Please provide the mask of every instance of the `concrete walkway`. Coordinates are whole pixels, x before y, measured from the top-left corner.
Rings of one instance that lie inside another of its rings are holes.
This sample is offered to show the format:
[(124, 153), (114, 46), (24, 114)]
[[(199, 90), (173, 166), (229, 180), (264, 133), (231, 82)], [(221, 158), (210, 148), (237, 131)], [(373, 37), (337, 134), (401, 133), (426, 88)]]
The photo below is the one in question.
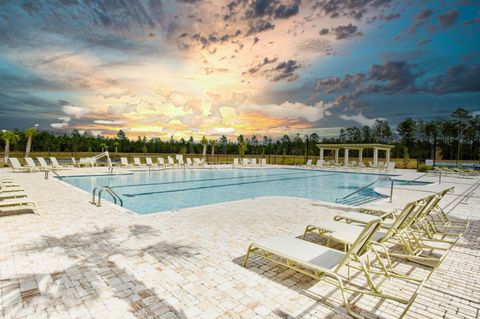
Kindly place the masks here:
[[(337, 289), (296, 272), (254, 257), (246, 269), (241, 266), (247, 247), (252, 241), (275, 234), (301, 235), (306, 225), (324, 219), (331, 219), (335, 213), (353, 208), (318, 201), (281, 197), (266, 197), (140, 216), (107, 202), (101, 208), (89, 204), (90, 195), (51, 178), (45, 181), (43, 173), (14, 174), (4, 171), (4, 175), (13, 176), (39, 206), (37, 214), (20, 214), (0, 217), (0, 317), (11, 318), (338, 318), (347, 317)], [(441, 185), (395, 187), (392, 203), (386, 198), (368, 205), (373, 208), (384, 209), (401, 208), (405, 203), (450, 186), (456, 186), (455, 193), (449, 194), (442, 204), (453, 217), (471, 220), (471, 226), (421, 291), (406, 318), (479, 318), (480, 311), (480, 179), (444, 177)], [(351, 295), (357, 310), (370, 317), (397, 318), (404, 306), (376, 298)], [(420, 273), (425, 270), (414, 264), (405, 263), (401, 269)], [(88, 169), (63, 170), (62, 174), (89, 173)], [(398, 171), (405, 178), (414, 178), (420, 174), (410, 171)], [(386, 290), (401, 293), (403, 287), (392, 283)], [(426, 176), (421, 181), (437, 181), (437, 177)]]

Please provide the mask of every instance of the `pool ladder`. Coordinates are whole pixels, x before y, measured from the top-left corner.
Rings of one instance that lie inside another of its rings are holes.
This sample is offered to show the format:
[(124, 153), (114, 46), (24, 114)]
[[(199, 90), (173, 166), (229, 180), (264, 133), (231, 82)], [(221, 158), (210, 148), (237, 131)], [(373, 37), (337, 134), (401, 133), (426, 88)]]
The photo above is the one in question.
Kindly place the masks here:
[[(117, 204), (117, 200), (122, 208), (123, 206), (123, 200), (108, 186), (97, 186), (93, 189), (92, 194), (92, 200), (90, 203), (99, 207), (101, 206), (101, 196), (103, 192), (104, 191), (112, 196), (113, 199), (115, 204)], [(96, 202), (95, 198), (97, 194), (98, 202)], [(98, 196), (97, 193), (97, 189), (98, 191)]]

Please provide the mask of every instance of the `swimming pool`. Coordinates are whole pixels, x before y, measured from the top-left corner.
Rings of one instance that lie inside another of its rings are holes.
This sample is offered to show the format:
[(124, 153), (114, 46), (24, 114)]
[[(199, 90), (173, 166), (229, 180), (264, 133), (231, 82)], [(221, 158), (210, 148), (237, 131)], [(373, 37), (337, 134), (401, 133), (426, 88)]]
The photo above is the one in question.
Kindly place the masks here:
[[(184, 170), (178, 169), (170, 170), (144, 171), (121, 175), (99, 175), (62, 177), (62, 181), (91, 193), (96, 186), (110, 186), (123, 201), (124, 207), (139, 214), (145, 214), (231, 201), (266, 196), (287, 196), (334, 202), (339, 198), (343, 197), (378, 179), (381, 175), (312, 170), (277, 168), (270, 169), (204, 169)], [(106, 194), (101, 197), (111, 201), (110, 196)]]

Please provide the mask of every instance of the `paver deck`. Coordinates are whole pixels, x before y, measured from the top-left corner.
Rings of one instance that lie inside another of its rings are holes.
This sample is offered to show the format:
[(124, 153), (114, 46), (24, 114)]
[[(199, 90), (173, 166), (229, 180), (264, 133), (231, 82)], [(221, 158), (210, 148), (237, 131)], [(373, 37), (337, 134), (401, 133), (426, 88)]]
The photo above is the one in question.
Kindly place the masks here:
[[(44, 180), (44, 173), (22, 174), (4, 173), (13, 177), (22, 185), (39, 207), (37, 214), (23, 214), (0, 217), (0, 317), (11, 318), (314, 318), (347, 318), (337, 289), (267, 261), (252, 257), (247, 268), (240, 266), (250, 241), (277, 234), (301, 235), (308, 223), (331, 218), (336, 213), (350, 208), (323, 202), (285, 197), (267, 197), (146, 215), (136, 215), (110, 203), (97, 207), (89, 204), (90, 196), (84, 192), (53, 179)], [(480, 311), (480, 179), (444, 177), (441, 185), (397, 187), (391, 204), (387, 199), (368, 204), (372, 207), (385, 209), (400, 208), (405, 203), (449, 186), (456, 186), (456, 191), (441, 203), (452, 216), (471, 221), (469, 228), (422, 290), (406, 317), (411, 318), (479, 318)], [(396, 318), (404, 306), (371, 297), (352, 296), (356, 309), (369, 317)], [(421, 267), (406, 263), (404, 268), (422, 272)], [(61, 173), (90, 172), (85, 169), (71, 169)], [(418, 174), (404, 170), (405, 178), (414, 178)], [(402, 289), (392, 285), (391, 290), (401, 293)], [(421, 180), (437, 180), (427, 176)]]

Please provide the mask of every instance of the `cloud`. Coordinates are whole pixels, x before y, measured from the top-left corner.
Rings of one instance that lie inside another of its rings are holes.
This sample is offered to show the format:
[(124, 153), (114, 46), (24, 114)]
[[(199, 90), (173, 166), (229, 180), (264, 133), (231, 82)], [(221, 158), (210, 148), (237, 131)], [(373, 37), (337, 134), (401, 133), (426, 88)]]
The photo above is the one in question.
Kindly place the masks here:
[(303, 119), (309, 122), (315, 122), (323, 118), (327, 115), (326, 112), (334, 105), (331, 103), (326, 103), (322, 101), (319, 102), (314, 105), (309, 105), (298, 102), (289, 102), (287, 101), (281, 104), (264, 105), (256, 104), (247, 104), (239, 106), (239, 111), (256, 112), (275, 117), (295, 119)]
[(126, 121), (120, 120), (94, 120), (93, 122), (96, 124), (113, 125), (121, 125), (126, 124)]
[(71, 121), (71, 118), (66, 116), (62, 116), (62, 117), (57, 118), (63, 122), (52, 123), (49, 125), (53, 128), (58, 129), (63, 129), (69, 126), (69, 122)]
[(353, 115), (340, 114), (340, 118), (347, 121), (353, 121), (359, 123), (364, 126), (366, 125), (371, 126), (373, 126), (377, 120), (385, 120), (385, 118), (368, 118), (366, 117), (361, 113)]
[(322, 28), (319, 32), (319, 34), (320, 36), (325, 35), (329, 33), (329, 29), (327, 28)]
[(480, 92), (480, 63), (475, 65), (456, 65), (448, 68), (446, 73), (435, 76), (431, 78), (427, 81), (426, 90), (431, 91), (439, 95), (451, 93)]
[(454, 10), (447, 12), (440, 15), (438, 17), (439, 22), (442, 29), (446, 29), (452, 27), (455, 23), (459, 15), (459, 13), (457, 10)]
[(64, 110), (65, 114), (73, 116), (77, 118), (78, 119), (82, 117), (84, 115), (88, 114), (88, 110), (85, 109), (81, 107), (70, 105), (64, 105), (63, 108), (63, 112)]
[(262, 32), (274, 29), (275, 26), (269, 21), (260, 20), (253, 23), (251, 23), (246, 35), (248, 36)]
[(332, 32), (335, 34), (335, 38), (338, 40), (347, 39), (353, 37), (362, 35), (362, 33), (356, 31), (358, 30), (357, 26), (353, 25), (351, 23), (349, 24), (344, 26), (340, 26), (332, 28)]
[(212, 135), (233, 135), (235, 132), (235, 128), (227, 127), (217, 127), (210, 131), (211, 136)]
[(274, 68), (269, 71), (274, 75), (270, 78), (274, 81), (282, 81), (280, 80), (292, 81), (296, 80), (299, 76), (294, 72), (298, 69), (302, 67), (301, 66), (297, 61), (293, 60), (289, 60), (280, 63)]
[(275, 10), (274, 14), (275, 18), (284, 19), (288, 18), (295, 15), (299, 12), (299, 5), (296, 3), (295, 3), (290, 6), (283, 5), (281, 5)]
[(433, 12), (430, 10), (423, 10), (415, 15), (414, 17), (413, 15), (413, 23), (409, 26), (405, 32), (408, 35), (412, 35), (416, 33), (417, 29), (423, 25), (427, 22), (427, 19), (431, 17)]
[(430, 39), (426, 39), (424, 40), (423, 40), (417, 43), (416, 46), (422, 46), (426, 44), (431, 42), (431, 41)]
[(331, 18), (337, 18), (343, 16), (353, 18), (359, 20), (366, 14), (370, 11), (374, 11), (386, 6), (393, 1), (389, 0), (377, 0), (367, 1), (363, 0), (359, 1), (331, 0), (319, 0), (321, 1), (316, 1), (313, 7), (314, 10), (318, 10)]

